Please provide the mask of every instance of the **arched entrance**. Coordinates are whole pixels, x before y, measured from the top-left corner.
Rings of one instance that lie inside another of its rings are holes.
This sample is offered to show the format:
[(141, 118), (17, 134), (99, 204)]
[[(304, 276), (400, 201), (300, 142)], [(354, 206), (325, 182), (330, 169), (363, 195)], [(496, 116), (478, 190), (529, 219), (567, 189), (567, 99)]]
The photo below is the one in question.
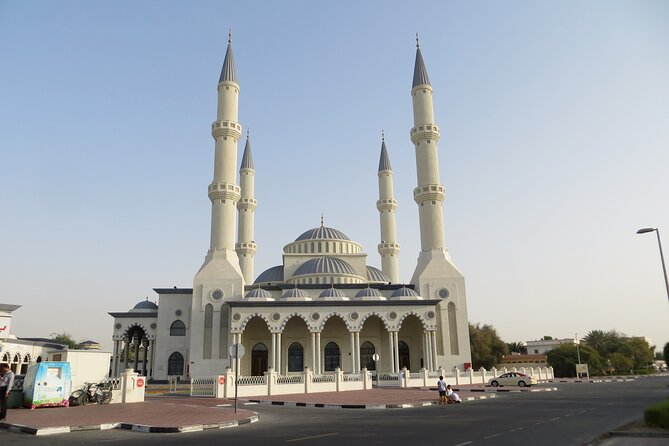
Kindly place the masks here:
[(373, 358), (376, 350), (374, 346), (371, 342), (367, 341), (360, 346), (360, 362), (361, 368), (366, 368), (370, 371), (372, 370), (376, 370), (376, 364)]
[(167, 376), (179, 376), (183, 375), (184, 371), (184, 358), (182, 354), (178, 352), (173, 352), (168, 359)]
[(337, 367), (341, 368), (341, 355), (339, 347), (335, 342), (330, 342), (325, 346), (324, 353), (324, 371), (334, 371)]
[(260, 343), (255, 344), (252, 350), (251, 363), (251, 376), (262, 376), (268, 368), (268, 348), (264, 343), (260, 342)]
[(288, 372), (300, 372), (304, 370), (304, 351), (303, 347), (300, 343), (294, 342), (289, 346), (288, 351)]
[(403, 341), (399, 341), (398, 345), (399, 359), (399, 363), (400, 369), (405, 368), (409, 370), (411, 369), (410, 362), (410, 353), (409, 346)]

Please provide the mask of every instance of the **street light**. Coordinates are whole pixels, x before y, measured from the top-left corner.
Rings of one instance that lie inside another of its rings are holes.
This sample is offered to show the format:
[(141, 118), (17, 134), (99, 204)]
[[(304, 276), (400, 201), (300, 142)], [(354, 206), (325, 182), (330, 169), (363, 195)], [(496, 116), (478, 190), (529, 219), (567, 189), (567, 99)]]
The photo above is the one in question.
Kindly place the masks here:
[(659, 228), (642, 228), (637, 231), (637, 234), (643, 234), (651, 232), (656, 232), (658, 243), (661, 259), (665, 283), (667, 294), (669, 300), (669, 282), (667, 278), (667, 274), (666, 269), (660, 238), (659, 233)]

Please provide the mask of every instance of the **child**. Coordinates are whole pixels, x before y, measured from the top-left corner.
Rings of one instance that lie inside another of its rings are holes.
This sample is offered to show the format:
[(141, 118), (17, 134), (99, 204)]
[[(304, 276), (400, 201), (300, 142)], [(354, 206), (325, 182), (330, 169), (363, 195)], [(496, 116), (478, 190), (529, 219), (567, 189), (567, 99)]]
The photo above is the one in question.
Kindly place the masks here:
[(447, 402), (446, 390), (447, 388), (443, 376), (439, 376), (439, 380), (437, 383), (439, 395), (439, 404), (446, 404)]

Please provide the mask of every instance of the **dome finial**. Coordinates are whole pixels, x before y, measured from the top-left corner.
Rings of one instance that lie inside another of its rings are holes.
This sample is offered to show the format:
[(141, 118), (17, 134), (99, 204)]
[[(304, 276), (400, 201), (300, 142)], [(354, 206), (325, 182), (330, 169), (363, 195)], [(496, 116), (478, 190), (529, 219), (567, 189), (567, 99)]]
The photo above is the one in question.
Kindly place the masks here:
[(232, 34), (231, 32), (231, 28), (229, 28), (228, 41), (229, 44), (231, 44), (231, 38)]
[(416, 47), (419, 48), (419, 36), (417, 32), (416, 35)]
[(247, 142), (250, 138), (250, 128), (247, 128)]
[(382, 129), (382, 141), (385, 141), (384, 129)]
[(323, 213), (321, 213), (320, 226), (323, 227), (324, 225), (324, 217)]

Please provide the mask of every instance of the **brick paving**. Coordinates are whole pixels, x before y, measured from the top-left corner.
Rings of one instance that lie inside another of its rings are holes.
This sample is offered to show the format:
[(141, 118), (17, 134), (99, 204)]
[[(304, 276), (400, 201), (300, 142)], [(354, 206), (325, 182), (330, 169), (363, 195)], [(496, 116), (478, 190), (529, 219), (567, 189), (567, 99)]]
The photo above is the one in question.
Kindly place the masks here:
[(217, 407), (217, 405), (235, 403), (227, 400), (169, 397), (147, 397), (144, 403), (97, 405), (91, 405), (65, 408), (61, 407), (30, 409), (10, 409), (5, 423), (28, 426), (37, 428), (67, 426), (86, 426), (116, 423), (138, 424), (159, 427), (189, 426), (207, 424), (224, 423), (229, 421), (246, 419), (256, 414), (248, 409), (239, 408), (236, 415), (232, 407)]

